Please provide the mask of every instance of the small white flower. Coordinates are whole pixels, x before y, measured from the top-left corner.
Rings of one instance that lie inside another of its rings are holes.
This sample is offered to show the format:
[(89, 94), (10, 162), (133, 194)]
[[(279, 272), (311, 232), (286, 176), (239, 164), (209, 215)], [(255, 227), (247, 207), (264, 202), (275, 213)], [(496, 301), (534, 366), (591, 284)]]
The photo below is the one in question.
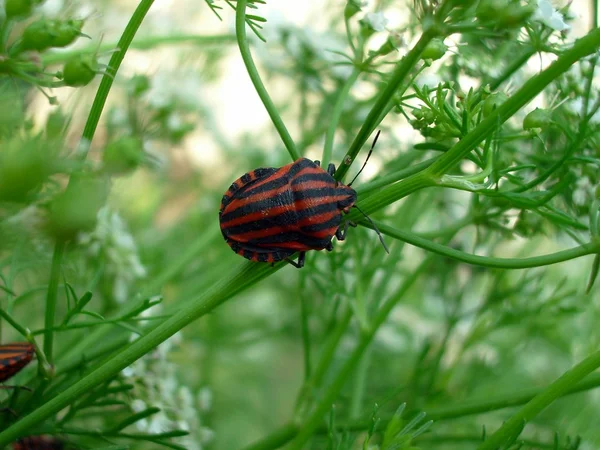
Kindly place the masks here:
[(385, 17), (383, 13), (368, 13), (365, 18), (365, 23), (371, 27), (374, 31), (379, 32), (384, 31), (388, 23), (388, 21)]
[(556, 10), (553, 6), (550, 0), (538, 0), (538, 6), (535, 12), (534, 11), (533, 19), (539, 21), (543, 23), (547, 26), (557, 31), (569, 30), (570, 26), (564, 21), (564, 18), (561, 13)]

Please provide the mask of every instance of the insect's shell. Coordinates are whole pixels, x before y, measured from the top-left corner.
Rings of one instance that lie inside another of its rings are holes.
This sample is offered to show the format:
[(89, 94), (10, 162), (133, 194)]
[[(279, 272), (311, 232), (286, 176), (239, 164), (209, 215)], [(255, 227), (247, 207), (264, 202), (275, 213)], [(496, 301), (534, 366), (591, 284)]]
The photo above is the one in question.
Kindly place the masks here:
[(62, 450), (64, 447), (63, 443), (58, 439), (48, 436), (30, 436), (21, 439), (14, 443), (12, 445), (13, 450)]
[(0, 382), (7, 380), (18, 372), (30, 362), (34, 354), (34, 349), (33, 345), (27, 342), (22, 342), (20, 343), (15, 343), (0, 345)]
[(300, 159), (280, 168), (260, 168), (245, 174), (233, 183), (222, 199), (219, 215), (221, 231), (226, 241), (235, 252), (250, 260), (270, 263), (282, 260), (297, 252), (312, 250), (320, 250), (328, 247), (342, 220), (342, 211), (347, 213), (356, 201), (356, 192), (351, 188), (338, 182), (316, 163), (305, 158)]

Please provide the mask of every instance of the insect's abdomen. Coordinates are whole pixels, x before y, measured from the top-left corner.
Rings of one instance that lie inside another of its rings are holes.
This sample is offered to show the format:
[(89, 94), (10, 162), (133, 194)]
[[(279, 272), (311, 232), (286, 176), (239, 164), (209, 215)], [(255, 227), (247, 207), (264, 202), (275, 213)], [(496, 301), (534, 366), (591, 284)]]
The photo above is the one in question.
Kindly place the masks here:
[(314, 249), (318, 250), (326, 247), (340, 224), (341, 214), (337, 204), (337, 198), (334, 179), (309, 159), (300, 159), (294, 163), (283, 167), (263, 179), (250, 183), (236, 191), (221, 212), (221, 228), (226, 239), (235, 250), (233, 243), (254, 251), (281, 251), (288, 254)]
[(9, 378), (18, 372), (31, 361), (34, 353), (34, 348), (32, 344), (28, 343), (14, 343), (12, 344), (0, 345), (0, 382), (7, 380)]

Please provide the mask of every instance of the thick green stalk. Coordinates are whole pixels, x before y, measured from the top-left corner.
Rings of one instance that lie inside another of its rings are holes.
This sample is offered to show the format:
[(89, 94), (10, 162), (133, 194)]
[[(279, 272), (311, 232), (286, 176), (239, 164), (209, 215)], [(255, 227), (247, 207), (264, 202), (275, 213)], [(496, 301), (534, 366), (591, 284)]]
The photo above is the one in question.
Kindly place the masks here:
[(294, 161), (301, 157), (297, 150), (296, 146), (267, 91), (261, 80), (260, 76), (251, 55), (246, 32), (246, 10), (247, 0), (238, 0), (236, 7), (236, 34), (241, 55), (251, 80), (272, 121), (289, 153)]
[(286, 265), (278, 264), (274, 267), (249, 263), (244, 263), (228, 277), (224, 277), (209, 290), (148, 333), (132, 343), (119, 353), (33, 412), (22, 418), (4, 431), (0, 433), (0, 448), (27, 433), (37, 424), (69, 405), (82, 395), (99, 385), (109, 380), (122, 370), (190, 323), (206, 314), (233, 296)]
[(57, 241), (55, 245), (52, 260), (50, 278), (47, 294), (46, 301), (45, 320), (44, 324), (45, 328), (44, 339), (44, 354), (51, 365), (53, 361), (53, 355), (54, 331), (53, 331), (58, 293), (58, 289), (62, 260), (66, 244), (62, 241)]
[(524, 426), (528, 422), (553, 402), (568, 392), (575, 385), (596, 369), (600, 367), (600, 351), (597, 351), (565, 373), (549, 386), (536, 396), (508, 420), (494, 433), (479, 446), (477, 450), (494, 450), (501, 447), (517, 438), (520, 434)]

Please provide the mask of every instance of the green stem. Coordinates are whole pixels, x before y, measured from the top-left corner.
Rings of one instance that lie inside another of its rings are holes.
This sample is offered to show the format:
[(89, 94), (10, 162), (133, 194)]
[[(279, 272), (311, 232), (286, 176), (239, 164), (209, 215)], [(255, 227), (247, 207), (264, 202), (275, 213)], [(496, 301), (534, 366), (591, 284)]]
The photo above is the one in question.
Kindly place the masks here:
[(478, 447), (478, 450), (494, 450), (506, 444), (515, 440), (520, 434), (525, 424), (528, 422), (553, 402), (570, 391), (569, 389), (599, 367), (600, 367), (600, 351), (597, 351), (565, 373), (532, 399), (515, 414), (503, 424), (500, 428)]
[(106, 362), (63, 391), (58, 395), (0, 433), (0, 448), (27, 433), (37, 424), (61, 410), (95, 387), (105, 382), (190, 323), (205, 315), (233, 296), (286, 265), (277, 263), (274, 267), (245, 263), (230, 276), (215, 284), (212, 289), (204, 293), (145, 335), (136, 340)]
[(336, 129), (342, 114), (343, 108), (346, 100), (352, 87), (356, 82), (361, 72), (356, 66), (353, 71), (340, 90), (334, 106), (328, 128), (326, 133), (325, 142), (322, 158), (322, 167), (326, 169), (332, 158), (333, 147)]
[(57, 241), (54, 247), (53, 258), (52, 258), (50, 278), (47, 294), (46, 301), (45, 320), (44, 324), (45, 328), (44, 339), (44, 352), (49, 363), (52, 364), (53, 360), (53, 351), (54, 325), (56, 306), (58, 294), (58, 289), (62, 260), (65, 248), (65, 243), (62, 241)]
[[(194, 35), (182, 34), (184, 35), (160, 36), (153, 36), (136, 39), (130, 44), (130, 48), (141, 50), (152, 49), (162, 45), (167, 45), (191, 43), (197, 45), (206, 45), (228, 43), (235, 42), (235, 35), (231, 34), (213, 35)], [(75, 56), (86, 54), (104, 53), (119, 48), (119, 43), (104, 43), (99, 46), (95, 44), (67, 51), (55, 52), (49, 52), (41, 55), (43, 66), (63, 63)]]
[(238, 0), (236, 7), (236, 31), (237, 39), (241, 55), (251, 80), (272, 121), (289, 153), (294, 161), (300, 158), (300, 156), (293, 141), (265, 87), (261, 80), (260, 76), (252, 58), (249, 47), (246, 31), (246, 10), (247, 0)]
[(118, 51), (115, 52), (110, 59), (106, 72), (101, 81), (85, 125), (82, 137), (80, 148), (79, 158), (83, 160), (86, 158), (98, 124), (99, 120), (115, 77), (127, 51), (138, 29), (150, 8), (155, 0), (141, 0), (133, 14), (117, 44)]
[[(423, 238), (417, 235), (377, 222), (375, 226), (384, 234), (428, 251), (463, 262), (474, 265), (492, 268), (507, 269), (523, 269), (550, 265), (593, 254), (600, 252), (600, 244), (592, 242), (570, 249), (546, 255), (526, 258), (500, 258), (475, 255), (463, 252)], [(375, 228), (366, 220), (356, 222), (371, 229)]]
[(388, 109), (388, 105), (392, 102), (395, 94), (398, 89), (419, 60), (420, 56), (423, 51), (434, 37), (438, 36), (439, 30), (433, 27), (423, 33), (416, 44), (403, 59), (399, 62), (397, 67), (391, 75), (389, 81), (384, 89), (380, 92), (374, 105), (369, 112), (365, 121), (351, 145), (336, 174), (336, 179), (342, 180), (360, 150), (372, 132), (379, 124), (382, 118), (382, 113)]

